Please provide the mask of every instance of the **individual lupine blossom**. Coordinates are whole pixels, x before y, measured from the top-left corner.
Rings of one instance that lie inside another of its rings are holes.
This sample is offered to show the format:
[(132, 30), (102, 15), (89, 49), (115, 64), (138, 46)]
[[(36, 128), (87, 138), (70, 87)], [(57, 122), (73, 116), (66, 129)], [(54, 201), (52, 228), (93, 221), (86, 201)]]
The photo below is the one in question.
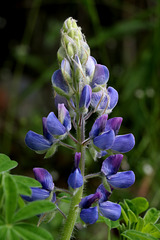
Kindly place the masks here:
[(116, 105), (118, 101), (118, 92), (112, 87), (108, 87), (107, 89), (107, 83), (109, 79), (109, 71), (107, 67), (103, 65), (99, 64), (97, 64), (96, 60), (91, 56), (89, 56), (86, 65), (86, 73), (87, 75), (90, 79), (91, 80), (90, 85), (92, 87), (92, 91), (91, 106), (97, 110), (100, 114), (105, 113), (110, 113), (112, 110)]
[(120, 117), (116, 117), (109, 119), (107, 114), (105, 114), (100, 117), (96, 119), (89, 134), (90, 139), (92, 139), (94, 145), (100, 149), (102, 150), (106, 150), (110, 149), (113, 151), (124, 153), (129, 151), (134, 147), (135, 143), (135, 139), (133, 135), (134, 134), (129, 133), (131, 134), (118, 135), (119, 130), (123, 119)]
[(58, 142), (58, 139), (60, 139), (64, 138), (65, 134), (70, 131), (71, 127), (71, 119), (68, 111), (64, 105), (62, 102), (62, 104), (58, 104), (58, 119), (53, 112), (49, 113), (50, 114), (46, 117), (48, 118), (44, 117), (42, 118), (43, 130), (43, 135), (39, 134), (36, 133), (30, 130), (26, 135), (25, 142), (27, 146), (31, 149), (41, 153), (43, 153), (49, 149)]
[(22, 198), (27, 201), (30, 202), (38, 200), (43, 200), (48, 198), (51, 197), (51, 201), (54, 202), (56, 201), (56, 195), (57, 194), (53, 193), (54, 187), (53, 179), (51, 175), (46, 169), (42, 168), (33, 168), (34, 175), (36, 180), (40, 182), (42, 186), (42, 188), (36, 187), (31, 187), (32, 194), (30, 195), (32, 196), (21, 195)]
[(115, 154), (117, 155), (112, 155), (105, 159), (102, 164), (101, 171), (106, 177), (108, 183), (114, 188), (127, 188), (134, 184), (135, 180), (135, 175), (133, 171), (130, 171), (118, 172), (121, 162), (123, 158), (123, 155), (121, 154)]
[[(80, 218), (87, 224), (91, 224), (95, 223), (98, 219), (99, 214), (98, 213), (98, 208), (100, 214), (105, 217), (113, 221), (115, 221), (119, 219), (121, 214), (121, 206), (118, 204), (108, 201), (109, 196), (110, 198), (111, 193), (107, 191), (103, 185), (104, 184), (99, 185), (99, 186), (94, 194), (91, 194), (83, 198), (79, 204), (80, 209), (81, 207)], [(92, 208), (92, 204), (94, 204), (97, 203), (97, 205), (93, 207)]]
[(68, 185), (74, 189), (81, 187), (83, 184), (83, 177), (81, 173), (81, 171), (79, 167), (79, 163), (81, 158), (81, 154), (80, 152), (76, 152), (75, 154), (75, 158), (74, 167), (70, 175), (69, 176), (68, 181)]

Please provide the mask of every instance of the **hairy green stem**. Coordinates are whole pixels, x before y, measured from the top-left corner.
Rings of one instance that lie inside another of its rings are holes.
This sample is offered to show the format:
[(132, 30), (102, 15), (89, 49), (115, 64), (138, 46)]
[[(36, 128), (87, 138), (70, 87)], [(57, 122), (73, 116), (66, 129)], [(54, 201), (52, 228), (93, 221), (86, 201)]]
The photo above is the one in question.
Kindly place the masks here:
[[(83, 195), (83, 193), (84, 183), (83, 186), (75, 190), (75, 191), (71, 200), (70, 206), (69, 213), (65, 222), (61, 238), (61, 240), (70, 240), (74, 227), (76, 223), (77, 217), (79, 213), (79, 204)], [(77, 112), (77, 119), (76, 117), (77, 127), (77, 146), (76, 150), (77, 152), (81, 152), (81, 156), (80, 167), (82, 176), (84, 177), (85, 163), (85, 149), (86, 147), (81, 144), (82, 140), (83, 142), (85, 138), (84, 133), (85, 135), (85, 122), (82, 115), (82, 125), (80, 126), (78, 125), (80, 116)], [(79, 100), (77, 95), (77, 109), (79, 105)]]
[(111, 240), (111, 230), (109, 226), (108, 227), (108, 234), (107, 232), (108, 237), (107, 240)]

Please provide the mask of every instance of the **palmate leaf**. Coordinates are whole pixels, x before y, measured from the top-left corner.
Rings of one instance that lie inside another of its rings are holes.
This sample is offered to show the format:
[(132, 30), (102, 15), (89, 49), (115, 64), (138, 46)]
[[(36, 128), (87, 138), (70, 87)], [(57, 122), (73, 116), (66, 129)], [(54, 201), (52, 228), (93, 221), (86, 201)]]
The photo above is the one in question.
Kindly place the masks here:
[(143, 233), (138, 231), (132, 230), (128, 230), (124, 232), (123, 231), (122, 236), (123, 236), (130, 240), (156, 240), (158, 239), (154, 237), (147, 233)]
[(4, 154), (0, 154), (0, 173), (2, 173), (10, 170), (14, 168), (19, 164), (15, 161), (10, 160), (10, 158)]
[(1, 225), (0, 228), (0, 239), (2, 239), (3, 240), (7, 238), (7, 230), (8, 230), (6, 225)]
[(4, 188), (5, 204), (5, 218), (7, 223), (11, 223), (12, 222), (12, 218), (16, 209), (17, 205), (17, 198), (18, 200), (17, 189), (16, 184), (13, 178), (12, 179), (12, 175), (6, 173), (4, 176)]
[(19, 239), (28, 240), (53, 240), (53, 238), (50, 233), (46, 230), (39, 227), (37, 227), (33, 225), (22, 223), (18, 223), (20, 224), (16, 224), (13, 229), (16, 234), (21, 238)]
[(47, 212), (53, 211), (56, 207), (57, 206), (53, 203), (49, 201), (45, 200), (37, 200), (39, 201), (35, 201), (30, 203), (26, 205), (22, 208), (14, 215), (13, 220), (15, 222), (22, 220), (27, 219), (40, 214)]

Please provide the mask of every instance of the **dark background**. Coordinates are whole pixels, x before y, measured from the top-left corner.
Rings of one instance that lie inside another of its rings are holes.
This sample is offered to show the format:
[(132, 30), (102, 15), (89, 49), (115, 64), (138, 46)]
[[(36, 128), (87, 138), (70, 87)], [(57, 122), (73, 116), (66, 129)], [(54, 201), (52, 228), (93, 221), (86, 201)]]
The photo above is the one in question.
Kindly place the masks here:
[[(110, 73), (110, 79), (108, 85), (116, 88), (119, 93), (119, 103), (109, 117), (123, 116), (123, 123), (119, 134), (132, 132), (136, 139), (135, 149), (126, 154), (121, 170), (132, 169), (136, 175), (136, 184), (127, 190), (116, 190), (112, 199), (116, 201), (121, 201), (126, 197), (130, 198), (138, 196), (145, 196), (150, 202), (150, 206), (160, 208), (160, 169), (160, 140), (159, 136), (160, 128), (160, 86), (159, 82), (160, 78), (160, 1), (116, 0), (111, 1), (107, 0), (55, 1), (47, 0), (43, 1), (39, 0), (27, 1), (22, 0), (5, 3), (0, 9), (0, 103), (0, 152), (8, 155), (20, 163), (13, 173), (33, 176), (32, 167), (43, 167), (49, 170), (53, 175), (55, 184), (60, 187), (67, 187), (67, 179), (73, 165), (73, 153), (61, 147), (51, 159), (43, 159), (44, 155), (39, 155), (28, 149), (24, 142), (25, 135), (29, 129), (42, 134), (42, 117), (47, 116), (49, 112), (55, 111), (53, 92), (50, 80), (53, 72), (58, 68), (56, 53), (60, 45), (60, 30), (65, 19), (71, 16), (78, 20), (78, 25), (82, 27), (83, 32), (91, 49), (91, 53), (99, 63), (108, 66)], [(88, 153), (87, 158), (87, 173), (99, 171), (102, 160), (94, 162)], [(101, 231), (94, 234), (94, 227), (90, 226), (86, 236), (99, 240), (104, 239), (105, 231), (103, 227)], [(56, 224), (54, 220), (48, 228), (51, 227), (56, 237), (62, 219), (56, 215)], [(97, 186), (97, 180), (89, 180), (85, 193), (93, 193)], [(79, 231), (78, 239), (85, 239), (86, 230)], [(91, 121), (87, 127), (91, 127)]]

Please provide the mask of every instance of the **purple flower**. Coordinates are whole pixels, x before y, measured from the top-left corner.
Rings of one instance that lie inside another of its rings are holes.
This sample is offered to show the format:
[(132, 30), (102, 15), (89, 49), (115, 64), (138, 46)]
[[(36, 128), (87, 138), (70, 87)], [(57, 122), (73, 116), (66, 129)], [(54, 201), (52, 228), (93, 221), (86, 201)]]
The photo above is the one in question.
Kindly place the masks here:
[[(30, 195), (32, 196), (21, 195), (21, 197), (25, 200), (29, 202), (37, 200), (43, 200), (48, 198), (53, 190), (54, 190), (54, 186), (53, 179), (51, 175), (46, 169), (42, 168), (33, 168), (34, 175), (36, 179), (36, 180), (40, 182), (42, 186), (42, 188), (35, 187), (31, 187), (32, 194)], [(56, 198), (56, 196), (54, 192), (51, 201), (54, 202), (55, 202)]]
[(48, 130), (51, 135), (54, 135), (59, 136), (63, 135), (69, 131), (70, 131), (71, 127), (71, 118), (68, 111), (64, 105), (65, 104), (58, 104), (58, 119), (53, 112), (49, 113), (48, 117), (47, 118), (47, 124), (46, 122), (47, 128)]
[(111, 128), (109, 131), (105, 131), (105, 128), (107, 123), (108, 115), (104, 114), (95, 121), (89, 134), (89, 136), (92, 140), (93, 138), (93, 144), (97, 147), (103, 150), (105, 150), (110, 149), (114, 142), (115, 136), (115, 134), (113, 130)]
[(89, 85), (85, 85), (83, 89), (82, 90), (80, 98), (79, 106), (80, 110), (82, 108), (85, 113), (87, 112), (91, 102), (92, 89), (91, 88)]
[(45, 151), (49, 149), (53, 144), (57, 142), (57, 140), (48, 132), (47, 127), (47, 118), (43, 117), (42, 119), (43, 129), (43, 135), (38, 134), (30, 130), (26, 135), (25, 140), (26, 145), (31, 149), (37, 151)]
[(95, 223), (98, 219), (98, 208), (97, 206), (93, 207), (91, 207), (92, 205), (93, 204), (97, 202), (99, 206), (99, 208), (100, 214), (101, 214), (105, 217), (110, 219), (114, 221), (118, 220), (121, 214), (121, 206), (118, 204), (108, 201), (108, 199), (111, 194), (111, 193), (107, 191), (103, 185), (102, 183), (97, 189), (95, 193), (96, 194), (91, 194), (82, 199), (80, 203), (79, 202), (79, 206), (81, 209), (80, 216), (83, 221), (87, 224), (91, 224)]
[(91, 103), (92, 107), (97, 108), (97, 111), (101, 113), (110, 113), (112, 110), (116, 105), (118, 101), (118, 92), (112, 87), (108, 87), (107, 89), (96, 92), (92, 92), (92, 94)]
[(101, 172), (105, 175), (108, 182), (112, 187), (119, 188), (127, 188), (134, 184), (135, 180), (135, 175), (133, 171), (130, 171), (118, 172), (121, 162), (123, 158), (123, 155), (121, 154), (115, 154), (117, 155), (112, 155), (105, 159), (102, 164)]
[(69, 176), (68, 181), (68, 185), (74, 189), (81, 187), (83, 184), (83, 177), (79, 168), (79, 164), (81, 157), (81, 153), (76, 152), (75, 157), (75, 164), (73, 169), (70, 175)]
[(110, 149), (115, 151), (124, 153), (129, 151), (133, 148), (135, 144), (135, 140), (133, 134), (117, 135), (118, 133), (123, 119), (120, 117), (118, 117), (112, 118), (108, 120), (108, 115), (104, 114), (95, 121), (89, 134), (89, 137), (93, 140), (93, 144), (97, 147), (103, 150), (105, 150)]

